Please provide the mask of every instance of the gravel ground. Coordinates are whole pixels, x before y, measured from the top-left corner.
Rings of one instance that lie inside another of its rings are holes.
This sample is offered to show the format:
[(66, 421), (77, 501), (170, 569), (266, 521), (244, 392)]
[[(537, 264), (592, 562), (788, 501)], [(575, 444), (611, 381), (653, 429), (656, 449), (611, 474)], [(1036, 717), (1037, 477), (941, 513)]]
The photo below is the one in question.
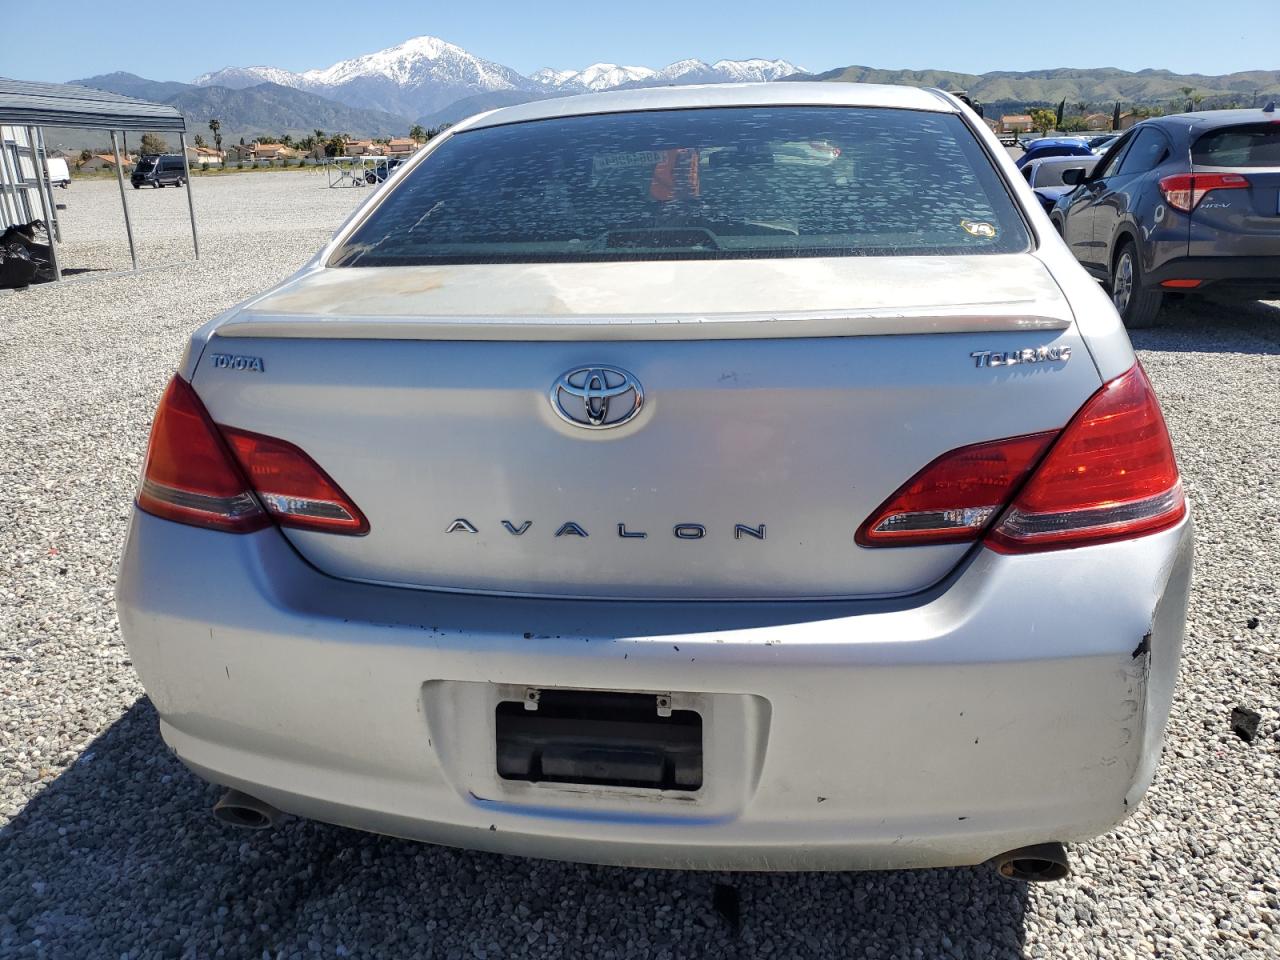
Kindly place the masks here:
[[(1146, 803), (1114, 834), (1074, 849), (1076, 875), (1066, 883), (1026, 889), (979, 869), (868, 874), (762, 875), (642, 871), (570, 865), (448, 850), (296, 821), (265, 835), (227, 831), (207, 813), (217, 795), (168, 756), (119, 636), (112, 599), (115, 570), (151, 411), (191, 329), (220, 309), (274, 281), (306, 260), (365, 191), (329, 191), (313, 173), (212, 178), (195, 182), (205, 253), (202, 263), (0, 295), (0, 821), (0, 954), (4, 957), (631, 956), (1078, 957), (1275, 956), (1280, 954), (1279, 649), (1280, 511), (1280, 305), (1186, 307), (1135, 341), (1163, 399), (1197, 516), (1199, 542), (1186, 657), (1163, 764)], [(100, 270), (128, 263), (114, 183), (76, 183), (66, 194), (67, 266)], [(129, 191), (146, 264), (188, 256), (182, 191)], [(1238, 704), (1258, 710), (1263, 723), (1252, 744), (1231, 734), (1229, 713)]]

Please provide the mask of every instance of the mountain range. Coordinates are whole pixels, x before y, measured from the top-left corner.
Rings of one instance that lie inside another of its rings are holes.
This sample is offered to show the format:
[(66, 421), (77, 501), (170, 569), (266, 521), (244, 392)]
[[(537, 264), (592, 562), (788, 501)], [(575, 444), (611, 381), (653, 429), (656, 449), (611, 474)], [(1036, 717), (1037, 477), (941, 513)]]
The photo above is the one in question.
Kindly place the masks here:
[[(236, 89), (215, 86), (203, 87), (172, 81), (154, 81), (124, 71), (71, 81), (76, 84), (176, 106), (186, 118), (191, 135), (200, 134), (211, 140), (206, 128), (210, 119), (220, 119), (224, 143), (233, 143), (242, 138), (248, 141), (263, 135), (278, 136), (286, 134), (299, 138), (312, 134), (317, 128), (333, 132), (342, 131), (365, 137), (405, 136), (411, 124), (404, 117), (381, 111), (357, 108), (310, 93), (270, 82), (260, 82), (255, 86)], [(54, 137), (57, 146), (63, 148), (100, 147), (105, 141), (103, 134), (86, 131), (59, 130)]]
[(298, 73), (273, 66), (230, 66), (198, 76), (189, 83), (150, 80), (128, 73), (107, 74), (73, 82), (178, 106), (199, 131), (215, 116), (221, 121), (224, 138), (309, 134), (316, 128), (362, 136), (404, 135), (414, 122), (430, 128), (494, 107), (586, 92), (679, 84), (812, 79), (892, 83), (966, 90), (977, 100), (1002, 107), (1055, 103), (1064, 99), (1076, 109), (1082, 104), (1101, 108), (1112, 103), (1169, 105), (1189, 87), (1209, 105), (1249, 104), (1280, 96), (1280, 71), (1251, 71), (1219, 76), (1174, 73), (1166, 70), (1070, 69), (970, 74), (938, 70), (888, 70), (852, 65), (813, 75), (785, 59), (683, 60), (658, 68), (601, 62), (579, 69), (544, 68), (526, 75), (433, 36), (419, 36), (389, 48)]
[(720, 60), (710, 64), (700, 60), (684, 60), (660, 69), (598, 62), (582, 70), (541, 69), (528, 77), (506, 66), (480, 57), (436, 37), (420, 36), (380, 51), (345, 60), (324, 68), (293, 72), (270, 66), (227, 67), (195, 77), (193, 85), (246, 89), (268, 82), (316, 94), (359, 108), (380, 110), (415, 119), (434, 114), (462, 99), (485, 94), (505, 94), (505, 101), (512, 102), (511, 94), (525, 94), (525, 100), (627, 87), (746, 80), (772, 80), (803, 72), (785, 60)]
[(1186, 99), (1185, 87), (1208, 100), (1238, 101), (1242, 106), (1250, 106), (1256, 98), (1259, 105), (1280, 96), (1280, 70), (1245, 71), (1225, 75), (1181, 74), (1155, 68), (1132, 72), (1114, 68), (1075, 69), (1062, 68), (1023, 72), (995, 71), (982, 74), (970, 74), (939, 70), (889, 70), (860, 66), (847, 66), (804, 78), (831, 81), (904, 84), (967, 91), (972, 98), (985, 103), (1051, 104), (1066, 99), (1069, 105), (1080, 103), (1103, 105), (1119, 101), (1123, 104), (1168, 105), (1175, 99)]

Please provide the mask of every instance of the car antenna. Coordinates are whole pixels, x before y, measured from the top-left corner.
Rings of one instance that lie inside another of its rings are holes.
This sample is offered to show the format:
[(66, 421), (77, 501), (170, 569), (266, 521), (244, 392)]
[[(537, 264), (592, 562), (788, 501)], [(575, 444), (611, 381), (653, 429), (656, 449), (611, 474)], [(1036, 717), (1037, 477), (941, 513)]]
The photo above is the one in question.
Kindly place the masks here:
[(1276, 101), (1272, 100), (1265, 105), (1262, 109), (1263, 113), (1276, 113)]

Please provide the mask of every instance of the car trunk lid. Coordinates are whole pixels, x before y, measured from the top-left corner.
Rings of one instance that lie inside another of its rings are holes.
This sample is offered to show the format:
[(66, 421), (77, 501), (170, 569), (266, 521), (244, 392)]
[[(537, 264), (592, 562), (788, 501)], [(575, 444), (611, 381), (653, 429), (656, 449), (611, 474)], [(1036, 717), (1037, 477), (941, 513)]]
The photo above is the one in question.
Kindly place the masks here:
[[(1060, 428), (1100, 384), (1065, 301), (1046, 268), (1032, 255), (814, 259), (763, 261), (330, 269), (307, 274), (260, 298), (216, 330), (192, 380), (217, 423), (289, 440), (312, 456), (368, 517), (371, 532), (361, 538), (286, 529), (297, 549), (322, 571), (343, 578), (424, 588), (549, 596), (684, 599), (887, 597), (922, 590), (952, 571), (969, 549), (963, 543), (876, 550), (855, 544), (857, 526), (896, 488), (941, 453), (970, 443)], [(593, 430), (556, 411), (553, 387), (566, 372), (605, 369), (627, 372), (643, 386), (644, 405), (629, 423)]]

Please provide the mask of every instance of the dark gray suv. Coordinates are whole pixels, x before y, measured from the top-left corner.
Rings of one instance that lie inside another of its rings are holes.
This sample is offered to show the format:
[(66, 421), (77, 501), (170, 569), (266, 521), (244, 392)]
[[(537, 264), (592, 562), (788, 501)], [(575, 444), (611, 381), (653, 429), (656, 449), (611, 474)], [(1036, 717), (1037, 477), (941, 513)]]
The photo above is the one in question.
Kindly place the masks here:
[(137, 189), (144, 185), (162, 187), (168, 185), (181, 186), (185, 183), (186, 173), (182, 155), (166, 155), (141, 156), (131, 176), (132, 186)]
[(1150, 326), (1161, 307), (1165, 293), (1232, 293), (1251, 298), (1280, 298), (1280, 114), (1272, 104), (1263, 109), (1200, 112), (1151, 119), (1138, 124), (1113, 145), (1090, 175), (1082, 171), (1065, 178), (1079, 187), (1059, 201), (1050, 215), (1082, 266), (1109, 285), (1116, 306), (1128, 327)]

